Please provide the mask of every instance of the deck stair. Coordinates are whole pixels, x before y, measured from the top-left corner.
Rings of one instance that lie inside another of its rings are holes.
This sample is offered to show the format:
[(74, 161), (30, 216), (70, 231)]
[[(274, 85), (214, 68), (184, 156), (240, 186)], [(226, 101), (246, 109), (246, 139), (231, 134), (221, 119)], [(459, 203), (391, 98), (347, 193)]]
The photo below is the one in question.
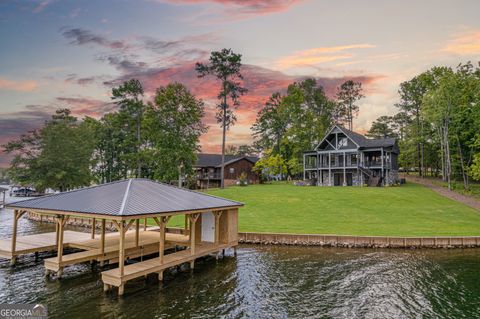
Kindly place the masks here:
[(358, 167), (360, 170), (361, 171), (366, 174), (368, 178), (367, 181), (367, 185), (372, 187), (376, 187), (381, 186), (383, 179), (381, 176), (375, 176), (372, 170), (371, 170), (360, 165)]

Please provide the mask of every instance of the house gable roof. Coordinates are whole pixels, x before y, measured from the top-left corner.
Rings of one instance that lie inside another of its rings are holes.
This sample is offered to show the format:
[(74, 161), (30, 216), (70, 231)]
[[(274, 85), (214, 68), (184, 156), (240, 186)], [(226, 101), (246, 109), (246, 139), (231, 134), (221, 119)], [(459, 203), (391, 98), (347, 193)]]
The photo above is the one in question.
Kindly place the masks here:
[[(195, 167), (221, 167), (221, 154), (209, 154), (201, 153), (197, 155), (197, 161)], [(245, 159), (255, 164), (259, 159), (258, 157), (252, 156), (225, 155), (225, 165), (233, 163), (240, 160)]]
[(338, 125), (334, 125), (328, 132), (322, 140), (315, 149), (316, 151), (320, 145), (325, 141), (335, 128), (339, 129), (342, 132), (359, 147), (359, 149), (375, 148), (388, 147), (396, 147), (396, 140), (397, 139), (393, 138), (370, 139), (360, 134), (347, 129), (342, 126)]
[(118, 181), (80, 189), (11, 203), (8, 207), (16, 209), (20, 208), (57, 211), (62, 212), (82, 213), (96, 215), (106, 215), (119, 217), (192, 211), (244, 206), (242, 203), (161, 183), (146, 179), (138, 178)]

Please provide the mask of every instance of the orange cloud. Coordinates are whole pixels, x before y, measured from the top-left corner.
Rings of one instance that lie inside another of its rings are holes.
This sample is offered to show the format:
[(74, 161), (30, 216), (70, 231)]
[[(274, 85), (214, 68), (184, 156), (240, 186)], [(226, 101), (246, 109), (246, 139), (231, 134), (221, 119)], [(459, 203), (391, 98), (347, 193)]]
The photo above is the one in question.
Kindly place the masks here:
[(38, 87), (38, 85), (36, 81), (32, 80), (19, 81), (11, 80), (4, 78), (0, 78), (0, 90), (7, 90), (23, 92), (30, 92), (35, 91)]
[(443, 51), (456, 54), (463, 55), (467, 55), (480, 54), (480, 31), (469, 31), (465, 33), (458, 34), (450, 39), (446, 46), (441, 50)]
[(348, 45), (329, 47), (323, 47), (308, 49), (309, 50), (298, 51), (291, 55), (280, 59), (274, 64), (281, 69), (286, 69), (294, 67), (312, 65), (340, 60), (349, 59), (355, 56), (350, 51), (356, 49), (363, 49), (376, 47), (374, 45), (368, 44), (354, 44), (352, 45)]

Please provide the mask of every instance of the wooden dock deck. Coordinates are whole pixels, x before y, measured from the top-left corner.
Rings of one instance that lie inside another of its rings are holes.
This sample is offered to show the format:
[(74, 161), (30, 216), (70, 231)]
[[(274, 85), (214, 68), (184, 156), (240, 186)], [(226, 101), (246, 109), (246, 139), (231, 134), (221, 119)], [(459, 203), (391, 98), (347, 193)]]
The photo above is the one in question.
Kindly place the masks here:
[(201, 242), (196, 245), (195, 252), (194, 254), (188, 249), (173, 253), (168, 254), (161, 257), (155, 258), (125, 266), (123, 275), (121, 275), (121, 270), (117, 268), (102, 272), (102, 280), (104, 283), (104, 290), (109, 290), (112, 286), (119, 287), (119, 295), (123, 294), (123, 286), (127, 281), (153, 273), (159, 273), (159, 280), (163, 278), (162, 274), (165, 269), (185, 263), (190, 263), (193, 267), (193, 261), (198, 258), (208, 255), (212, 253), (215, 253), (233, 246), (228, 244), (220, 244)]
[[(84, 250), (84, 251), (63, 255), (60, 262), (56, 256), (45, 260), (46, 274), (50, 271), (55, 272), (60, 272), (61, 276), (64, 267), (81, 263), (92, 261), (115, 263), (118, 262), (119, 250), (119, 232), (106, 234), (103, 253), (101, 249), (101, 239), (98, 238), (69, 243), (69, 247), (75, 248)], [(151, 229), (144, 231), (139, 231), (138, 243), (135, 231), (128, 231), (125, 235), (125, 257), (130, 258), (134, 258), (146, 256), (158, 253), (160, 238), (160, 232)], [(186, 235), (166, 233), (166, 241), (165, 250), (173, 248), (178, 244), (186, 247), (190, 237)]]
[[(0, 257), (8, 259), (11, 259), (15, 256), (39, 252), (52, 251), (57, 249), (56, 242), (56, 232), (48, 232), (39, 234), (20, 236), (16, 237), (16, 243), (15, 254), (12, 254), (12, 239), (0, 239)], [(64, 231), (64, 242), (67, 247), (74, 242), (81, 242), (91, 238), (91, 234), (75, 231)]]
[[(56, 232), (48, 232), (39, 234), (19, 236), (16, 239), (15, 256), (33, 253), (52, 251), (57, 251)], [(64, 232), (64, 248), (75, 248), (85, 250), (96, 250), (100, 249), (101, 241), (99, 237), (92, 239), (90, 233), (74, 231), (69, 230)], [(139, 235), (139, 242), (140, 246), (147, 246), (155, 243), (158, 251), (159, 234), (158, 227), (149, 227), (146, 231), (140, 230)], [(0, 239), (0, 258), (13, 259), (12, 248), (12, 238)], [(119, 234), (115, 232), (105, 234), (105, 249), (108, 250), (115, 250), (118, 258), (118, 248)], [(189, 246), (189, 237), (186, 235), (167, 233), (165, 239), (173, 245)], [(135, 246), (135, 230), (129, 230), (125, 236), (128, 243), (126, 248)]]

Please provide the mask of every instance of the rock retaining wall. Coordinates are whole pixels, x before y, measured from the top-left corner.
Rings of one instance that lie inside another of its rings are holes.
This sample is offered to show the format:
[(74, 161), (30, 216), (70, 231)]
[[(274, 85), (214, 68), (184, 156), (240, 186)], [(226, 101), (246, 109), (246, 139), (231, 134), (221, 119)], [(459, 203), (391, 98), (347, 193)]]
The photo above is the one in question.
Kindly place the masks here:
[(357, 236), (335, 235), (297, 234), (254, 233), (239, 233), (239, 242), (243, 243), (258, 244), (300, 245), (313, 246), (355, 247), (375, 248), (418, 248), (422, 247), (431, 248), (457, 248), (480, 247), (480, 236), (456, 237), (395, 237), (373, 236)]

